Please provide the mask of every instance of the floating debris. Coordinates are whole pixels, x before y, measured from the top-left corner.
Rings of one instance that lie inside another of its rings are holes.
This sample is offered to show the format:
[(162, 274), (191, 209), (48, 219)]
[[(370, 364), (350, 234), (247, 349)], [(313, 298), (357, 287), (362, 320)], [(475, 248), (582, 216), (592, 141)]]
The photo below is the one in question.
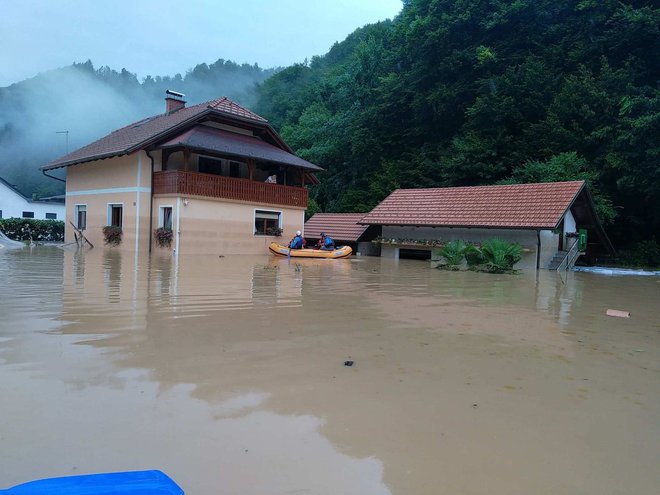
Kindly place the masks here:
[(630, 316), (630, 312), (619, 310), (612, 309), (608, 309), (606, 312), (607, 315), (612, 317), (629, 318)]

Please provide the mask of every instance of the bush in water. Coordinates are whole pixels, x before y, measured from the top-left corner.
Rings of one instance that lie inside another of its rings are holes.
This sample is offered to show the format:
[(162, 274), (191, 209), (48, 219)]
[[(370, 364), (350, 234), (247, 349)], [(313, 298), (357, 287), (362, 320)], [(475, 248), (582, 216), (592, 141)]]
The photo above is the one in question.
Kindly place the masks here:
[(9, 238), (13, 240), (23, 241), (46, 242), (63, 242), (64, 238), (64, 222), (57, 220), (45, 220), (18, 218), (10, 218), (8, 219), (0, 219), (0, 230)]

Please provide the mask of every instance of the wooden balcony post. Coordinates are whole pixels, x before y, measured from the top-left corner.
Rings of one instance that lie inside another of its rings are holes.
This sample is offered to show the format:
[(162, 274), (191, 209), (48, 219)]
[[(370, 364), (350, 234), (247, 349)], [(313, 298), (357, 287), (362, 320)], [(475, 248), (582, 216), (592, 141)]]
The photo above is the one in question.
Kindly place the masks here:
[(254, 179), (254, 173), (255, 163), (253, 159), (249, 159), (247, 160), (248, 174), (248, 179), (251, 181), (255, 180)]

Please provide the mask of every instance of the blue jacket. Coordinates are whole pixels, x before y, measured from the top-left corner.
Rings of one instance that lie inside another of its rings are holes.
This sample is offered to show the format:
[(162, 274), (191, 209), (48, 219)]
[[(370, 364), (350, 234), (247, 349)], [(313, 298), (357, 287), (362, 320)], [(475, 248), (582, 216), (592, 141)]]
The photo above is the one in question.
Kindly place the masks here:
[(323, 245), (324, 248), (334, 248), (334, 242), (332, 238), (328, 236), (325, 236), (325, 239)]
[(300, 236), (296, 235), (291, 241), (289, 245), (289, 248), (294, 249), (302, 249), (303, 247), (303, 240), (302, 236)]

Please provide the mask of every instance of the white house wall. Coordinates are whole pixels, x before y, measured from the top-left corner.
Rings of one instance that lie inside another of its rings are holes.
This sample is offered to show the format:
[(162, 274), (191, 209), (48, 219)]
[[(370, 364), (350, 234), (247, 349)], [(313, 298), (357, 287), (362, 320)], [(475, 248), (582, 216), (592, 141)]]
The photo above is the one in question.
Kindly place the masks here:
[(23, 212), (34, 212), (34, 219), (46, 219), (46, 213), (52, 213), (56, 214), (56, 220), (65, 220), (65, 207), (63, 204), (34, 201), (30, 201), (18, 193), (12, 188), (7, 187), (4, 183), (0, 183), (0, 204), (1, 218), (5, 219), (10, 218), (23, 218)]
[[(521, 261), (515, 265), (516, 269), (536, 269), (538, 245), (537, 231), (532, 230), (463, 228), (383, 226), (382, 235), (384, 239), (421, 239), (446, 241), (459, 240), (478, 243), (496, 237), (520, 244), (525, 250)], [(550, 253), (550, 246), (553, 236), (551, 231), (541, 231), (541, 252), (540, 267), (545, 268), (556, 251), (557, 241), (554, 241), (554, 250)], [(382, 256), (398, 258), (398, 249), (383, 244)], [(550, 236), (546, 236), (545, 232), (549, 232)]]
[(568, 210), (564, 218), (564, 234), (569, 233), (573, 233), (577, 231), (576, 222), (570, 210)]

